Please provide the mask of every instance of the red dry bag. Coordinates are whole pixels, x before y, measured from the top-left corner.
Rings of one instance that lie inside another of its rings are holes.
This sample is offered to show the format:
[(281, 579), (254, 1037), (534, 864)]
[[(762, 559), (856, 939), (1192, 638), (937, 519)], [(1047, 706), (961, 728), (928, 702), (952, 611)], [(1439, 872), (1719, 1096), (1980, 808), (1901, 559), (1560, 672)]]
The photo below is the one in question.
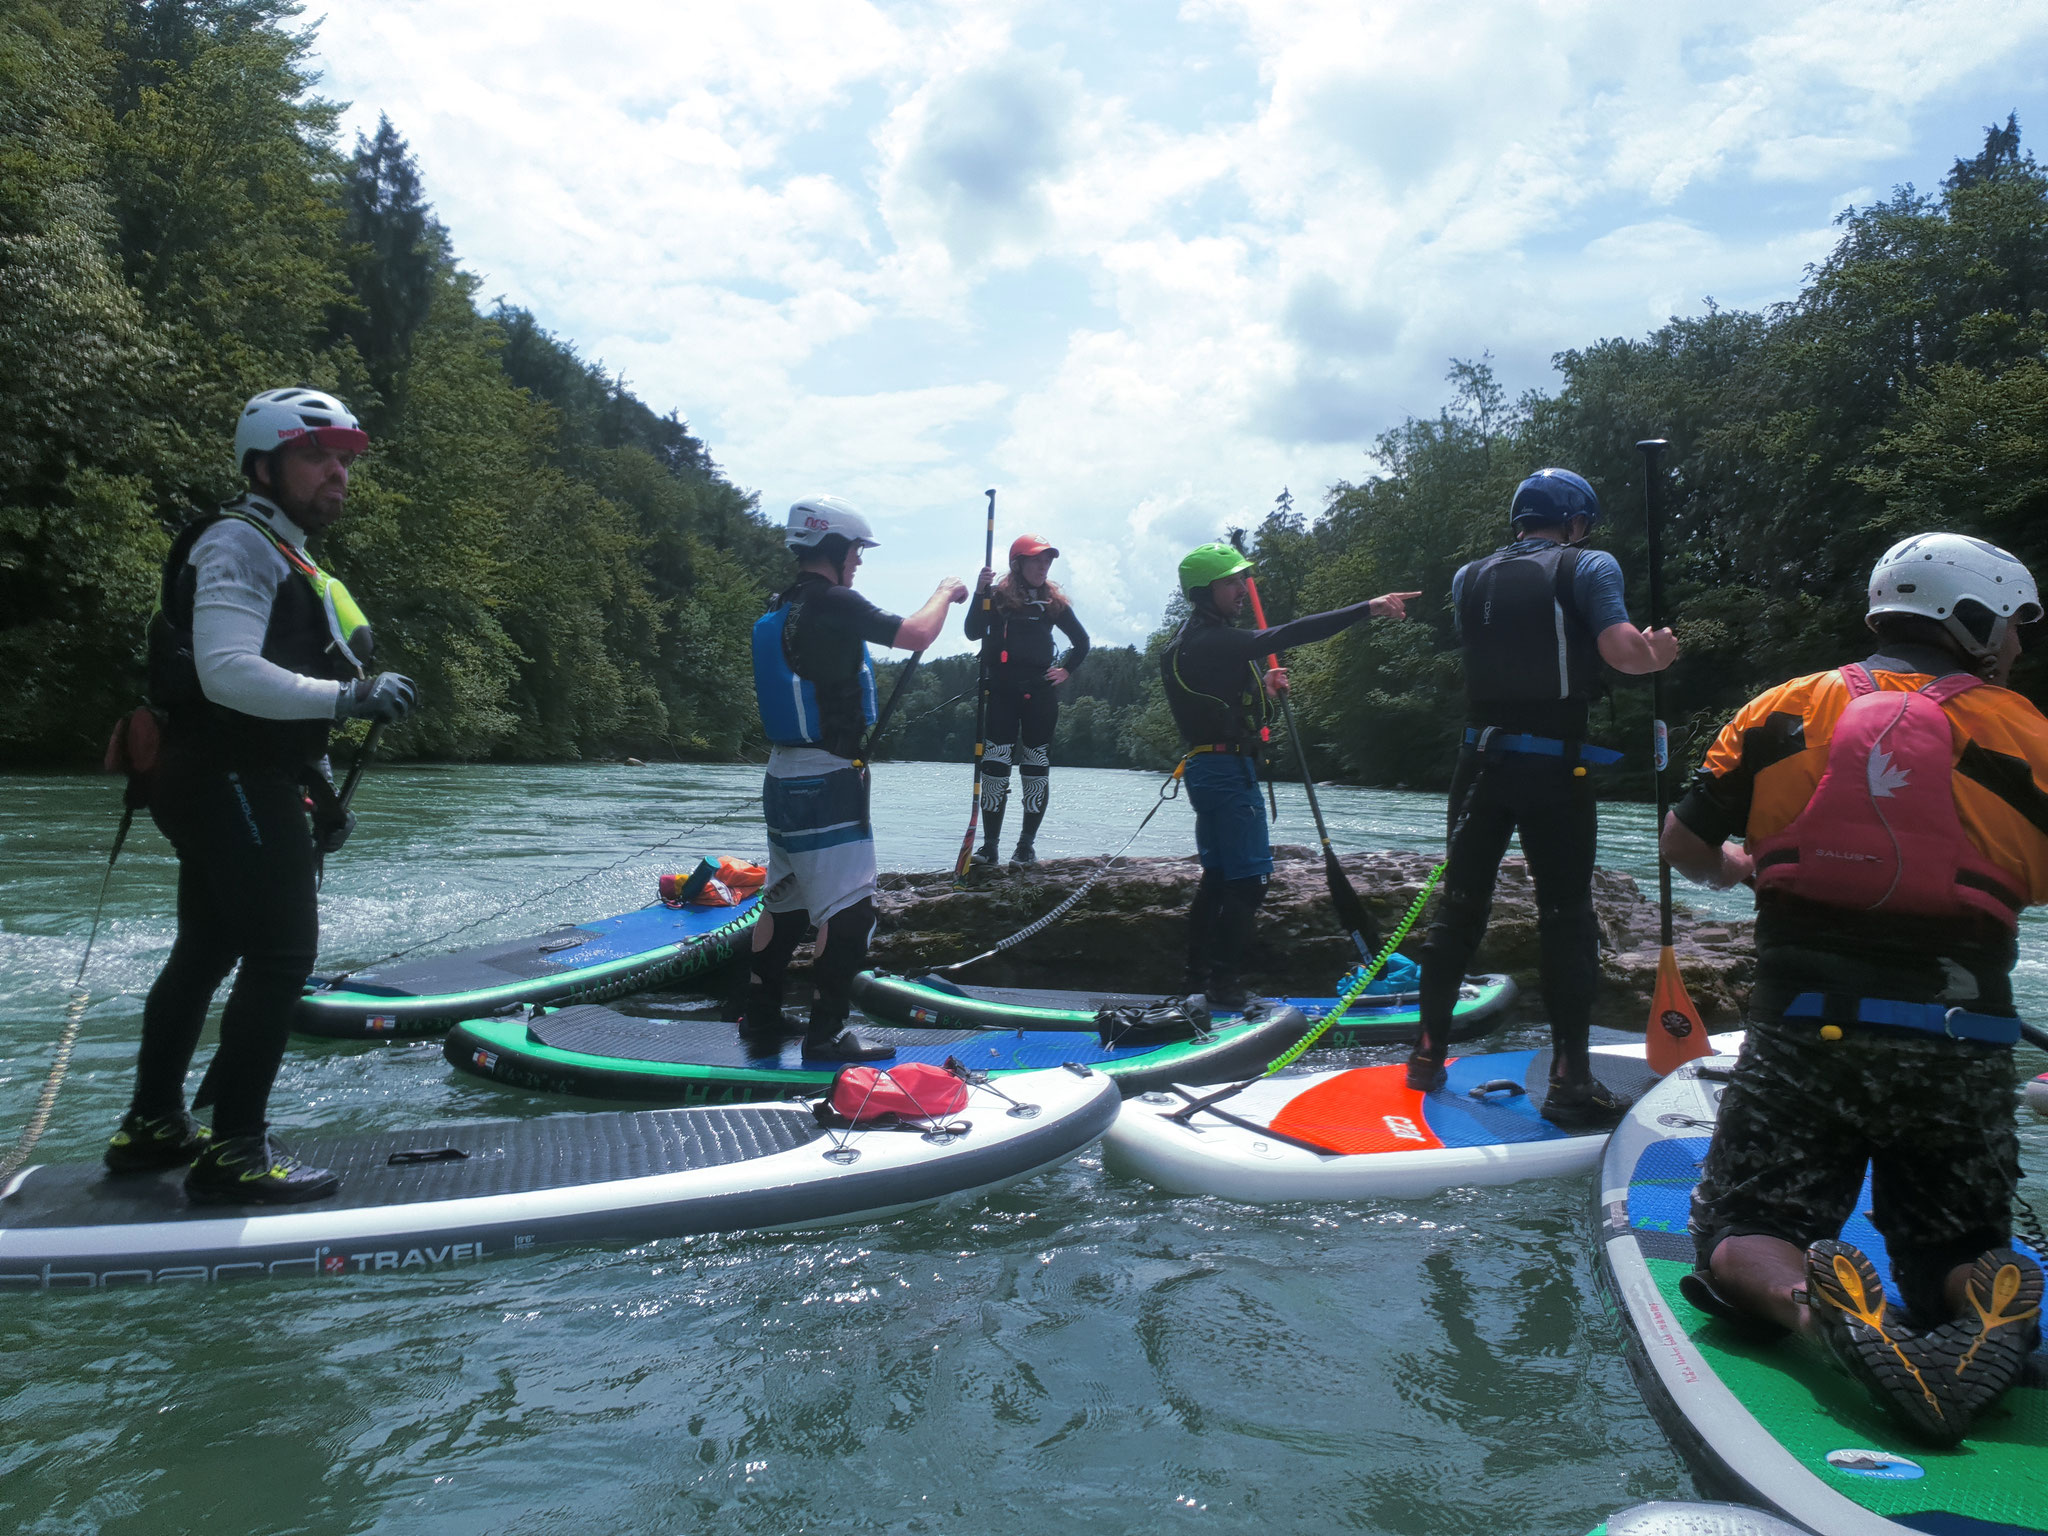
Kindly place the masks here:
[(830, 1098), (831, 1109), (850, 1123), (863, 1124), (891, 1116), (901, 1119), (938, 1120), (958, 1112), (966, 1105), (970, 1093), (966, 1081), (941, 1067), (910, 1061), (886, 1069), (860, 1065), (843, 1068), (835, 1079)]

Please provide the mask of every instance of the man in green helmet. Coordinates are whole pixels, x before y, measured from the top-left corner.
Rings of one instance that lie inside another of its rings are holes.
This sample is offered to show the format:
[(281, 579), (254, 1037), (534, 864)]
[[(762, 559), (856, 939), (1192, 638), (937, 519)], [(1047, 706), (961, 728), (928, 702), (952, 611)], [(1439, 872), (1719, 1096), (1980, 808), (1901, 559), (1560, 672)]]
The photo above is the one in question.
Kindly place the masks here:
[(1245, 606), (1251, 561), (1226, 542), (1195, 547), (1179, 564), (1180, 583), (1190, 605), (1189, 615), (1161, 655), (1166, 699), (1188, 750), (1183, 775), (1196, 817), (1197, 850), (1204, 873), (1189, 915), (1187, 991), (1203, 994), (1214, 1009), (1239, 1009), (1247, 1002), (1241, 969), (1273, 864), (1257, 769), (1267, 733), (1267, 697), (1287, 690), (1285, 668), (1265, 668), (1262, 660), (1286, 648), (1327, 638), (1371, 616), (1401, 620), (1416, 592), (1392, 593), (1269, 628), (1244, 630), (1235, 624)]

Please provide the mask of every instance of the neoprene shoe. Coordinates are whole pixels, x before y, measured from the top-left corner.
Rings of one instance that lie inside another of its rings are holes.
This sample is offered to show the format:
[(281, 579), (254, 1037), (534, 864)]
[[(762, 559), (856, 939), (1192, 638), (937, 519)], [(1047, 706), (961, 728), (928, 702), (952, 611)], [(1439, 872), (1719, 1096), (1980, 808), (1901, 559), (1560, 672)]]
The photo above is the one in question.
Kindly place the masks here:
[(131, 1109), (109, 1141), (102, 1160), (109, 1171), (118, 1174), (160, 1172), (187, 1165), (208, 1148), (212, 1134), (182, 1110), (173, 1115), (144, 1117)]
[(1031, 842), (1025, 841), (1019, 843), (1013, 852), (1010, 861), (1012, 865), (1035, 865), (1038, 861), (1034, 846)]
[(290, 1204), (321, 1200), (340, 1189), (340, 1176), (332, 1171), (305, 1165), (265, 1134), (217, 1139), (194, 1161), (184, 1180), (188, 1199), (199, 1204)]
[(1000, 853), (994, 841), (986, 840), (971, 853), (969, 859), (970, 864), (991, 866), (1000, 865), (1001, 861)]
[(870, 1044), (849, 1028), (841, 1028), (831, 1033), (815, 1030), (805, 1037), (802, 1050), (803, 1059), (810, 1061), (863, 1062), (886, 1059), (896, 1054), (893, 1047)]
[(1448, 1076), (1443, 1057), (1415, 1050), (1406, 1063), (1405, 1083), (1409, 1090), (1427, 1093), (1436, 1091), (1444, 1087)]
[(1565, 1086), (1554, 1081), (1549, 1084), (1540, 1113), (1544, 1119), (1563, 1128), (1592, 1130), (1612, 1128), (1627, 1112), (1629, 1103), (1613, 1094), (1595, 1079), (1584, 1084)]
[(1965, 1284), (1965, 1315), (1919, 1336), (1936, 1390), (1969, 1424), (2024, 1375), (2038, 1342), (2044, 1276), (2033, 1260), (2010, 1249), (1995, 1249), (1976, 1258)]
[(1829, 1351), (1848, 1374), (1865, 1386), (1896, 1422), (1920, 1439), (1944, 1448), (1959, 1443), (1969, 1430), (1969, 1414), (1942, 1389), (1934, 1371), (1934, 1357), (1890, 1309), (1881, 1280), (1869, 1258), (1852, 1244), (1830, 1239), (1814, 1243), (1807, 1249), (1807, 1306)]
[(1251, 994), (1241, 981), (1221, 975), (1213, 975), (1203, 991), (1203, 996), (1212, 1011), (1233, 1012), (1242, 1012), (1251, 999)]

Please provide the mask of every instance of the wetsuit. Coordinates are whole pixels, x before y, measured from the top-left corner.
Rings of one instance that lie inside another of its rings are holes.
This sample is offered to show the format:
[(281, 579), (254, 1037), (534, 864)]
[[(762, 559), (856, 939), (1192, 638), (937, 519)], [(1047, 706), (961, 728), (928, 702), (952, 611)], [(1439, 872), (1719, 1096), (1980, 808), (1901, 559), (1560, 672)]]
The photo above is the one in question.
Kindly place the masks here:
[[(853, 762), (874, 716), (872, 674), (865, 646), (892, 645), (903, 621), (851, 589), (806, 571), (776, 605), (787, 610), (776, 652), (756, 659), (757, 697), (773, 744), (764, 781), (763, 804), (770, 851), (763, 903), (766, 944), (754, 951), (742, 1039), (759, 1055), (779, 1050), (784, 983), (789, 959), (814, 922), (827, 936), (812, 968), (816, 993), (806, 1040), (822, 1045), (839, 1036), (851, 1007), (851, 982), (864, 965), (874, 922), (875, 855), (868, 806), (866, 770)], [(790, 678), (808, 687), (810, 703), (793, 721), (780, 708)]]
[(1188, 917), (1187, 990), (1234, 1002), (1241, 994), (1240, 972), (1273, 865), (1265, 808), (1259, 789), (1259, 764), (1267, 732), (1267, 704), (1262, 682), (1265, 657), (1282, 650), (1327, 638), (1370, 617), (1370, 601), (1261, 629), (1238, 629), (1202, 597), (1160, 657), (1165, 696), (1188, 751), (1183, 777), (1196, 818), (1197, 851), (1204, 872)]
[(1452, 600), (1464, 653), (1468, 702), (1465, 740), (1456, 764), (1447, 807), (1447, 862), (1437, 911), (1423, 944), (1417, 1072), (1425, 1076), (1443, 1063), (1459, 988), (1486, 928), (1501, 861), (1517, 831), (1537, 894), (1542, 993), (1552, 1032), (1556, 1078), (1586, 1079), (1591, 1012), (1599, 974), (1599, 935), (1591, 897), (1597, 830), (1594, 788), (1588, 769), (1619, 755), (1585, 744), (1589, 703), (1600, 687), (1597, 635), (1628, 620), (1619, 566), (1609, 554), (1526, 537), (1462, 568), (1453, 579)]
[(341, 635), (313, 582), (279, 549), (280, 541), (302, 560), (305, 534), (277, 507), (252, 493), (186, 531), (174, 545), (165, 567), (159, 614), (151, 626), (150, 695), (168, 713), (163, 762), (151, 792), (150, 813), (178, 855), (177, 933), (169, 958), (146, 998), (133, 1111), (148, 1118), (183, 1113), (185, 1080), (213, 995), (232, 968), (241, 965), (222, 1014), (220, 1044), (210, 1071), (216, 1140), (264, 1132), (267, 1101), (286, 1046), (291, 1013), (315, 962), (318, 936), (316, 851), (306, 805), (308, 788), (332, 796), (324, 762), (340, 689), (370, 658), (367, 632)]
[[(1955, 877), (1967, 893), (1949, 914), (1855, 910), (1790, 894), (1779, 884), (1785, 835), (1814, 799), (1850, 695), (1840, 670), (1793, 680), (1750, 701), (1720, 733), (1673, 814), (1710, 847), (1742, 835), (1758, 863), (1757, 975), (1745, 1041), (1693, 1201), (1692, 1230), (1702, 1270), (1726, 1237), (1765, 1234), (1801, 1247), (1837, 1235), (1857, 1200), (1867, 1161), (1874, 1184), (1874, 1212), (1904, 1298), (1924, 1326), (1948, 1315), (1941, 1284), (1951, 1268), (2008, 1241), (2019, 1167), (2014, 1119), (2015, 1070), (2010, 1043), (1989, 1039), (2011, 1015), (2018, 908), (2048, 900), (2048, 721), (2020, 694), (1982, 684), (1942, 701), (1952, 736), (1949, 794), (1968, 846), (1989, 863)], [(1861, 664), (1883, 697), (1949, 680), (1963, 665), (1941, 648), (1895, 644)], [(1890, 785), (1852, 764), (1851, 779), (1893, 804), (1940, 767), (1887, 763)], [(1920, 815), (1913, 830), (1924, 839), (1932, 818)]]
[(1014, 757), (1022, 779), (1023, 822), (1018, 848), (1031, 851), (1049, 800), (1049, 754), (1058, 718), (1057, 689), (1044, 676), (1055, 664), (1055, 628), (1073, 642), (1059, 665), (1072, 675), (1087, 657), (1091, 642), (1070, 606), (1039, 589), (1015, 607), (1007, 606), (999, 588), (986, 619), (978, 601), (969, 602), (965, 625), (966, 638), (982, 642), (981, 659), (990, 680), (985, 745), (982, 763), (982, 812), (986, 853), (993, 859), (1005, 812)]

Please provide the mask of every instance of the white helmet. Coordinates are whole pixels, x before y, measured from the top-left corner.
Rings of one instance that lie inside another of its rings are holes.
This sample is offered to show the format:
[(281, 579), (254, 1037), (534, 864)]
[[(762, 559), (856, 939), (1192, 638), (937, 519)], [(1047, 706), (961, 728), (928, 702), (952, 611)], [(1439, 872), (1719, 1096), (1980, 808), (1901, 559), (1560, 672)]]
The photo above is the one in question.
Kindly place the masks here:
[(1948, 532), (1913, 536), (1893, 546), (1878, 560), (1870, 578), (1867, 622), (1883, 614), (1912, 614), (1937, 621), (1972, 657), (1986, 658), (2000, 651), (2009, 625), (2035, 623), (2043, 614), (2036, 583), (2025, 565), (2007, 551), (1975, 538)]
[(790, 507), (787, 521), (785, 543), (793, 552), (814, 549), (827, 537), (837, 535), (856, 548), (878, 547), (867, 519), (847, 501), (836, 496), (820, 494), (804, 497)]
[(291, 440), (309, 435), (324, 445), (361, 454), (370, 442), (354, 414), (336, 397), (304, 386), (264, 391), (246, 402), (237, 423), (234, 442), (236, 464), (246, 475), (250, 453), (269, 453)]

